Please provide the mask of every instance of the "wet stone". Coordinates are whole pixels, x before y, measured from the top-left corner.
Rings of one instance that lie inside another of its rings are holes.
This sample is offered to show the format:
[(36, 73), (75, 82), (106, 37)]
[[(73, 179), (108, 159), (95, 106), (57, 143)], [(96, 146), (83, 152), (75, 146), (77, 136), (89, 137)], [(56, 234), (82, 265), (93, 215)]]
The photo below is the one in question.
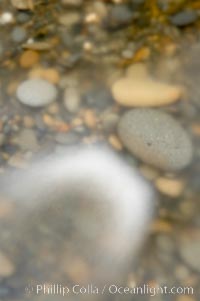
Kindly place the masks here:
[(14, 42), (19, 43), (23, 42), (27, 38), (27, 34), (26, 30), (22, 27), (18, 27), (20, 26), (16, 27), (15, 27), (11, 33), (11, 37)]
[(57, 95), (57, 90), (55, 86), (47, 81), (42, 79), (31, 79), (23, 82), (18, 86), (17, 93), (17, 98), (18, 98), (20, 102), (31, 107), (40, 107), (45, 106), (51, 103), (56, 99)]
[(131, 110), (124, 114), (120, 120), (118, 127), (119, 136), (126, 148), (134, 155), (146, 163), (167, 171), (175, 171), (183, 169), (191, 163), (193, 156), (193, 147), (189, 136), (185, 130), (180, 125), (177, 121), (168, 114), (154, 109), (134, 109), (136, 110)]
[(180, 12), (170, 17), (170, 20), (173, 25), (180, 27), (189, 25), (193, 23), (198, 20), (198, 15), (196, 11), (192, 10), (187, 10)]
[(80, 138), (78, 134), (74, 132), (70, 132), (66, 133), (58, 133), (55, 138), (56, 142), (60, 144), (68, 145), (72, 145), (77, 144), (80, 140)]

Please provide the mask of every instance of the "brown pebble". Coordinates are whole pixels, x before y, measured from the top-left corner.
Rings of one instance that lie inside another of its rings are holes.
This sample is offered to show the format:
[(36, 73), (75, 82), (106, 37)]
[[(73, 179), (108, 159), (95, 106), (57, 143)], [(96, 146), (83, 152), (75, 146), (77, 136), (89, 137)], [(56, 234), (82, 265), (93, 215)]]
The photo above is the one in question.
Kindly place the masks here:
[(121, 151), (123, 148), (123, 146), (121, 142), (118, 138), (118, 137), (114, 135), (110, 135), (108, 139), (108, 141), (113, 148), (118, 151)]
[(13, 264), (10, 260), (4, 253), (0, 251), (0, 277), (7, 277), (11, 276), (15, 272), (15, 268)]
[(85, 110), (83, 113), (83, 118), (84, 122), (87, 127), (92, 129), (96, 128), (97, 122), (97, 120), (95, 112), (93, 110), (87, 109), (89, 110)]
[(53, 84), (58, 84), (60, 80), (60, 76), (59, 73), (56, 69), (50, 68), (46, 68), (38, 67), (30, 71), (29, 76), (31, 78), (40, 78), (44, 79)]
[(181, 179), (170, 179), (162, 177), (160, 177), (155, 181), (155, 185), (158, 190), (162, 193), (171, 197), (179, 197), (183, 192), (185, 184), (183, 180)]
[(20, 58), (19, 63), (20, 61), (20, 66), (23, 68), (30, 68), (34, 66), (39, 60), (39, 55), (36, 51), (30, 50), (26, 50), (28, 51), (24, 51)]

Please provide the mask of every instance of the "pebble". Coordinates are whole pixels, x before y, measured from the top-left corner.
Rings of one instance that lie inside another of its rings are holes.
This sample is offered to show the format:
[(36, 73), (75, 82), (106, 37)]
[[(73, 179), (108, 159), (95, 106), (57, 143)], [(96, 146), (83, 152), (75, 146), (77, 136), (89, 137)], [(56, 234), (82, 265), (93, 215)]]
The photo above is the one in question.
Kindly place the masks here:
[(200, 237), (188, 237), (184, 239), (179, 243), (179, 250), (181, 257), (186, 264), (191, 268), (198, 272), (200, 272), (200, 259), (199, 255), (200, 245)]
[(57, 91), (55, 86), (47, 81), (42, 79), (31, 79), (23, 82), (18, 86), (17, 93), (17, 98), (18, 98), (20, 102), (31, 107), (40, 107), (45, 106), (56, 100), (57, 95)]
[(14, 42), (19, 43), (25, 41), (26, 37), (27, 39), (27, 34), (26, 30), (22, 27), (18, 26), (16, 26), (11, 33), (11, 37)]
[(136, 110), (131, 110), (124, 114), (120, 120), (118, 128), (119, 137), (126, 148), (134, 155), (146, 163), (166, 171), (177, 171), (183, 169), (191, 163), (193, 155), (193, 147), (189, 137), (185, 130), (180, 125), (177, 121), (168, 114), (154, 109), (134, 109)]
[(156, 188), (162, 193), (169, 196), (170, 197), (175, 198), (181, 196), (183, 192), (185, 185), (184, 181), (180, 179), (170, 179), (163, 177), (159, 177), (161, 178), (156, 179), (155, 184)]
[(88, 128), (92, 129), (96, 128), (97, 122), (97, 117), (94, 111), (89, 109), (88, 109), (84, 111), (83, 114), (83, 119), (84, 123)]
[(109, 143), (115, 150), (120, 151), (123, 149), (123, 146), (121, 142), (116, 135), (111, 135), (108, 137), (108, 141)]
[(67, 87), (64, 92), (64, 105), (67, 111), (73, 114), (77, 112), (78, 112), (79, 108), (80, 108), (81, 98), (80, 94), (77, 88), (75, 87)]
[(36, 135), (34, 130), (30, 129), (22, 129), (21, 132), (12, 139), (12, 142), (18, 145), (21, 149), (21, 150), (25, 151), (30, 150), (30, 151), (34, 151), (38, 150), (38, 144)]
[(117, 103), (123, 106), (132, 107), (155, 107), (168, 105), (180, 99), (181, 94), (182, 90), (179, 86), (171, 85), (166, 83), (158, 82), (154, 80), (145, 77), (143, 78), (133, 79), (129, 77), (125, 77), (120, 79), (114, 83), (111, 89), (113, 97)]
[(114, 29), (119, 27), (120, 26), (126, 25), (130, 23), (132, 21), (133, 17), (133, 13), (126, 4), (117, 4), (112, 7), (108, 15), (107, 24), (109, 28)]
[(53, 84), (59, 84), (60, 80), (60, 75), (58, 71), (56, 69), (52, 68), (46, 68), (39, 67), (32, 69), (29, 74), (29, 77), (32, 78), (40, 78), (48, 81), (49, 82)]
[(11, 0), (12, 5), (19, 10), (33, 10), (34, 6), (33, 0)]
[(80, 141), (80, 137), (77, 133), (73, 132), (70, 132), (66, 133), (60, 133), (56, 134), (55, 141), (56, 139), (56, 142), (61, 144), (68, 145), (72, 145), (76, 144)]
[(171, 23), (176, 26), (178, 26), (180, 27), (189, 25), (193, 23), (198, 20), (198, 15), (196, 11), (194, 10), (187, 10), (179, 12), (171, 17), (170, 18)]
[(21, 56), (19, 60), (20, 66), (23, 68), (30, 68), (36, 64), (39, 60), (39, 55), (36, 51), (30, 50), (26, 50), (28, 51), (24, 51)]
[(10, 260), (4, 253), (0, 251), (0, 277), (8, 277), (12, 275), (15, 271), (15, 268), (13, 264)]

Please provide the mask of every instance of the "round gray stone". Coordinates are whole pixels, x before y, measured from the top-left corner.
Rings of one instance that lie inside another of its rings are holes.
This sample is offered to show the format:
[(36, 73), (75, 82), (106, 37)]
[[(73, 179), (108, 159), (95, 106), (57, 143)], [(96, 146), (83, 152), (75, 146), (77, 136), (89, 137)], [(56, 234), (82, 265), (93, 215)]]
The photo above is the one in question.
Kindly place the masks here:
[(31, 79), (25, 81), (20, 84), (17, 90), (17, 97), (21, 103), (33, 107), (40, 107), (45, 106), (51, 103), (56, 99), (57, 95), (57, 90), (55, 86), (47, 81), (42, 79)]
[(25, 41), (26, 37), (27, 39), (27, 34), (26, 30), (22, 27), (18, 26), (16, 26), (11, 33), (11, 37), (14, 42), (19, 43)]
[(170, 18), (171, 22), (173, 25), (181, 27), (189, 25), (193, 23), (198, 19), (198, 15), (196, 11), (194, 10), (184, 10), (186, 11), (182, 11), (174, 15)]
[(134, 109), (136, 110), (131, 110), (124, 114), (120, 120), (118, 127), (118, 132), (121, 140), (126, 148), (134, 155), (146, 163), (167, 171), (176, 171), (184, 168), (192, 162), (193, 152), (193, 146), (187, 133), (173, 117), (163, 112), (153, 109)]

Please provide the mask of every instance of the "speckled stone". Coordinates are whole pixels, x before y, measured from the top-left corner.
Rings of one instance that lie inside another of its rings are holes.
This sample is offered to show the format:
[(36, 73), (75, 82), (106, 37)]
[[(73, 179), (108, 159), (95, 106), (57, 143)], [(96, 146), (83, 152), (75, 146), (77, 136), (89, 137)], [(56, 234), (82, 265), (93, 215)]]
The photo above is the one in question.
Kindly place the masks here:
[(136, 110), (131, 110), (124, 114), (121, 119), (118, 126), (118, 133), (124, 145), (132, 154), (146, 163), (167, 171), (175, 171), (180, 170), (189, 165), (192, 160), (193, 154), (193, 146), (187, 133), (173, 117), (163, 112), (153, 109), (134, 109)]
[(25, 81), (20, 84), (17, 90), (17, 97), (21, 103), (33, 107), (40, 107), (45, 106), (51, 103), (56, 99), (57, 95), (57, 90), (55, 86), (47, 81), (42, 79), (31, 79)]

